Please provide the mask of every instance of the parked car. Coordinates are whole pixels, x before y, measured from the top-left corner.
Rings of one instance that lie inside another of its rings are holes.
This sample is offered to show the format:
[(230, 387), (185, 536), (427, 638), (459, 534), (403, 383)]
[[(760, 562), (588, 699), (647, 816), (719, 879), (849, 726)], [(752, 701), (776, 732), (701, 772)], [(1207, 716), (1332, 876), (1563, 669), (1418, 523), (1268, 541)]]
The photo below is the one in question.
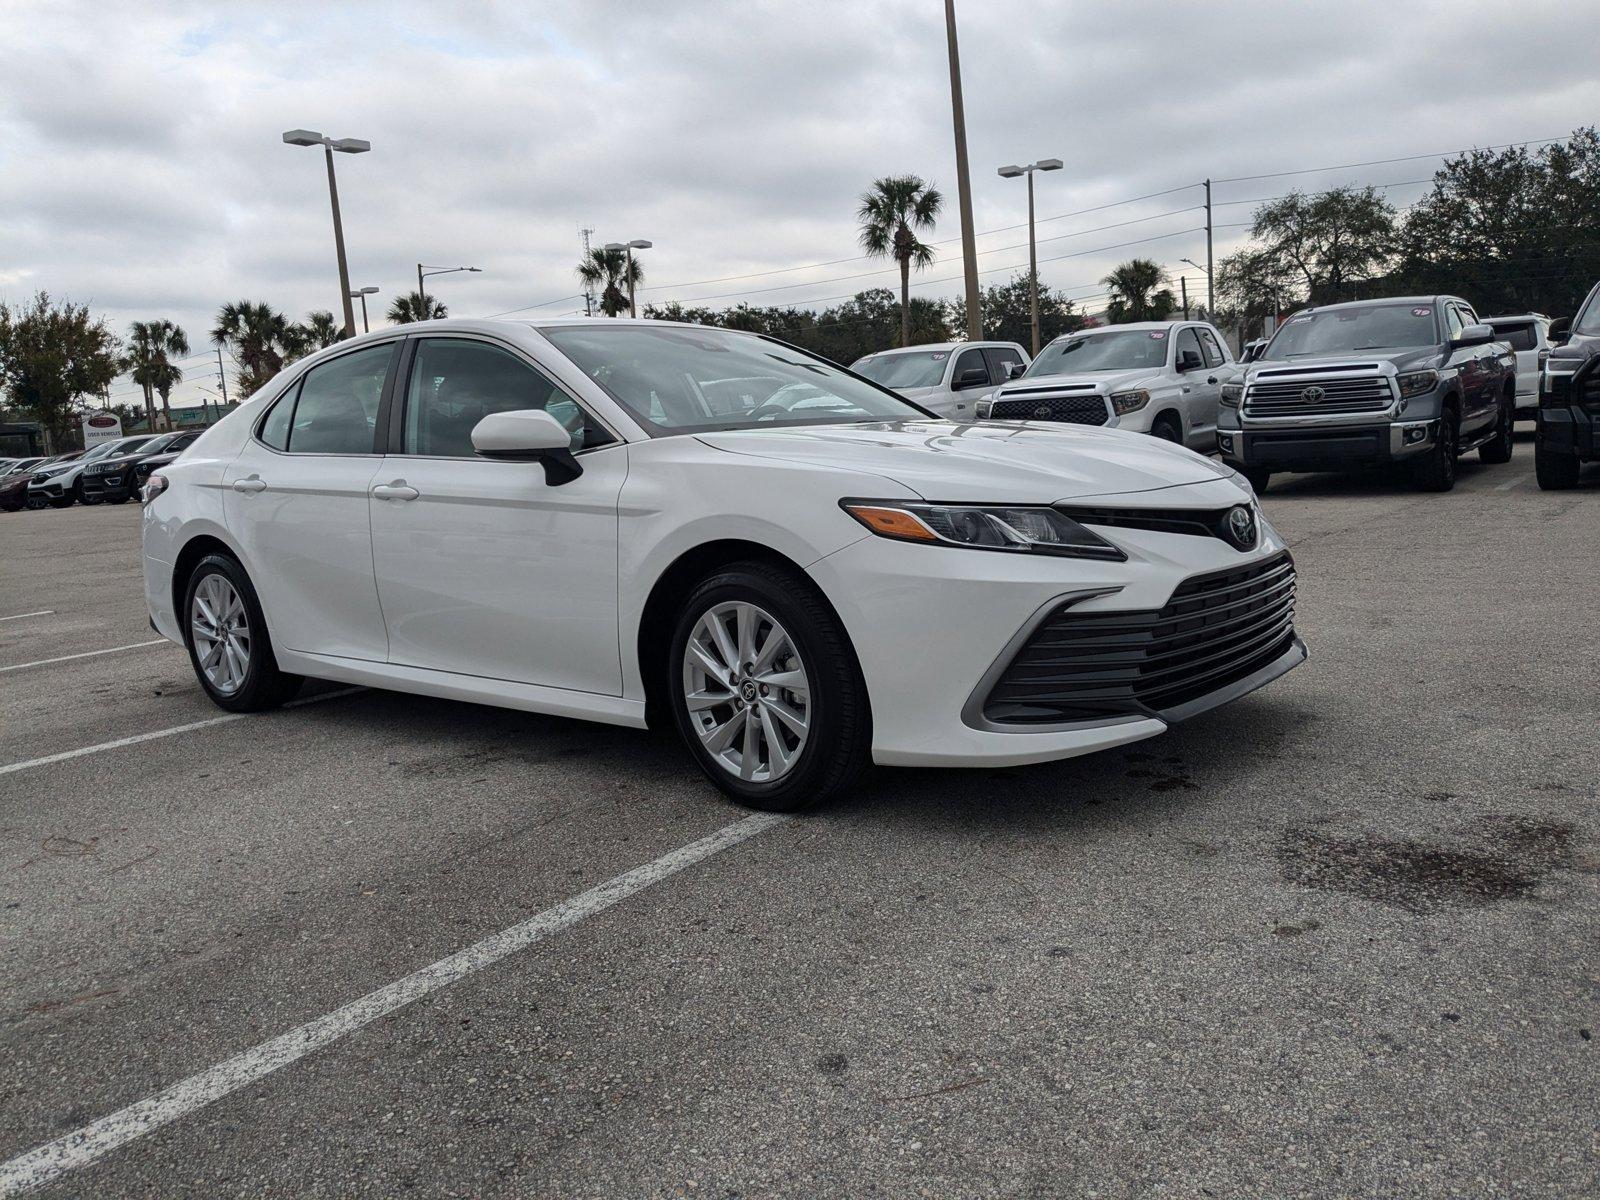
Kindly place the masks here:
[(154, 437), (131, 450), (107, 456), (85, 466), (79, 477), (78, 486), (84, 503), (95, 503), (103, 500), (115, 504), (123, 503), (138, 493), (148, 472), (141, 478), (137, 472), (138, 468), (150, 459), (160, 459), (162, 463), (169, 462), (197, 439), (202, 431), (190, 430), (172, 432)]
[(46, 461), (44, 457), (27, 457), (0, 461), (0, 476), (29, 472), (38, 465)]
[(166, 449), (156, 453), (148, 453), (141, 456), (136, 460), (133, 469), (133, 491), (135, 495), (141, 495), (150, 475), (154, 472), (176, 460), (204, 431), (186, 431)]
[(1426, 296), (1353, 302), (1303, 309), (1282, 324), (1260, 359), (1246, 367), (1243, 377), (1224, 388), (1217, 444), (1223, 460), (1241, 471), (1260, 494), (1274, 473), (1289, 471), (1344, 471), (1404, 462), (1424, 489), (1443, 491), (1454, 486), (1456, 457), (1476, 447), (1485, 463), (1506, 463), (1512, 458), (1516, 379), (1516, 356), (1465, 300), (1455, 296)]
[(991, 401), (980, 405), (979, 416), (999, 420), (1023, 420), (1105, 426), (1149, 434), (1198, 449), (1214, 450), (1216, 419), (1221, 387), (1239, 372), (1221, 335), (1207, 322), (1169, 321), (1113, 325), (1061, 336), (1047, 345), (1021, 378), (998, 389)]
[(1600, 283), (1595, 284), (1574, 318), (1554, 321), (1549, 332), (1555, 344), (1546, 363), (1536, 417), (1535, 466), (1538, 485), (1545, 490), (1562, 490), (1577, 486), (1582, 463), (1600, 461)]
[(0, 476), (0, 510), (11, 512), (19, 511), (27, 506), (29, 485), (33, 477), (33, 471), (24, 470), (11, 472)]
[[(581, 319), (526, 321), (448, 319), (363, 334), (294, 363), (148, 481), (142, 529), (146, 595), (153, 626), (188, 649), (200, 685), (221, 708), (242, 712), (281, 703), (307, 675), (629, 726), (675, 724), (701, 769), (728, 794), (757, 808), (797, 809), (843, 789), (869, 761), (937, 767), (1049, 761), (1145, 738), (1268, 682), (1305, 658), (1293, 627), (1294, 563), (1235, 472), (1189, 450), (1116, 430), (953, 422), (932, 418), (894, 393), (810, 353), (756, 334), (672, 323)], [(779, 375), (805, 397), (731, 415), (707, 403), (705, 381)]]
[(37, 470), (30, 486), (30, 499), (57, 508), (69, 507), (83, 496), (79, 483), (82, 472), (89, 464), (133, 450), (151, 440), (154, 435), (145, 434), (125, 437), (106, 442), (69, 457), (65, 456)]
[(1550, 318), (1542, 314), (1521, 314), (1523, 315), (1489, 317), (1484, 320), (1495, 332), (1497, 339), (1508, 343), (1516, 357), (1516, 410), (1519, 419), (1534, 419), (1537, 410), (1541, 376), (1551, 348), (1549, 337)]
[(852, 364), (851, 369), (940, 416), (953, 420), (970, 421), (977, 419), (977, 406), (999, 386), (1029, 364), (1029, 354), (1015, 342), (948, 342), (888, 350), (865, 356)]

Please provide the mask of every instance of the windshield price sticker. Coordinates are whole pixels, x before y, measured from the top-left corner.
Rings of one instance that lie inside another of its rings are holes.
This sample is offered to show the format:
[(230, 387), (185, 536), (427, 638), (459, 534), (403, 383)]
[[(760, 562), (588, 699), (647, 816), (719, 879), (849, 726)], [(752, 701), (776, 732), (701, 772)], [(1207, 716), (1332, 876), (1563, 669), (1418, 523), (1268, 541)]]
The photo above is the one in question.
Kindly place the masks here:
[(1431, 309), (1424, 307), (1414, 307), (1411, 311), (1412, 315), (1420, 317), (1431, 316)]
[(1308, 315), (1292, 317), (1289, 323), (1294, 324), (1304, 323), (1309, 321), (1313, 318)]
[(948, 357), (948, 352), (935, 352), (931, 355), (932, 361), (941, 361)]
[(1162, 340), (1166, 335), (1164, 331), (1152, 331), (1147, 335), (1154, 340)]

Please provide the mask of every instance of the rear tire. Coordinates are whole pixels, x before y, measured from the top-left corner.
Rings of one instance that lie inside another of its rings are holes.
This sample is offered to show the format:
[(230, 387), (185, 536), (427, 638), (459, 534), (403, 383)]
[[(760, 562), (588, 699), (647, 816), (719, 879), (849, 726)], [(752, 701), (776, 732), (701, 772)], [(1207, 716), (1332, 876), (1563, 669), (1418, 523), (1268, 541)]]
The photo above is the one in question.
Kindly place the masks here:
[(1502, 396), (1497, 421), (1497, 429), (1495, 437), (1479, 448), (1480, 461), (1486, 464), (1503, 464), (1512, 461), (1514, 444), (1515, 408), (1514, 396)]
[(1436, 442), (1416, 464), (1415, 476), (1418, 486), (1427, 491), (1446, 492), (1453, 488), (1455, 481), (1455, 466), (1457, 454), (1459, 419), (1455, 411), (1447, 407), (1441, 415)]
[(1568, 490), (1577, 486), (1581, 468), (1580, 460), (1575, 453), (1566, 453), (1547, 449), (1542, 443), (1535, 443), (1535, 472), (1537, 484), (1541, 490)]
[(231, 712), (253, 712), (277, 707), (293, 697), (304, 683), (303, 678), (279, 670), (257, 594), (244, 568), (230, 556), (212, 553), (198, 562), (185, 586), (183, 607), (178, 617), (198, 682), (216, 705)]
[(685, 600), (676, 621), (664, 682), (679, 733), (703, 772), (720, 789), (742, 805), (767, 811), (790, 812), (817, 805), (850, 788), (870, 762), (871, 718), (867, 692), (855, 654), (840, 621), (811, 582), (799, 572), (756, 560), (725, 566), (702, 581)]

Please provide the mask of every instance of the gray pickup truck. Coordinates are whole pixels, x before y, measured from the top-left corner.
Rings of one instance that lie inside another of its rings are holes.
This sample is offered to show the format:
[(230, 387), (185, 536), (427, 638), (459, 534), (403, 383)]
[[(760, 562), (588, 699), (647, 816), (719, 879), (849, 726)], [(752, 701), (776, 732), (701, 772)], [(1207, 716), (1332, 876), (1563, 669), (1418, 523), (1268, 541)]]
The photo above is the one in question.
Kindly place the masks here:
[(1223, 386), (1218, 419), (1218, 449), (1222, 459), (1245, 475), (1259, 494), (1278, 472), (1347, 471), (1396, 463), (1406, 464), (1422, 488), (1444, 492), (1454, 486), (1456, 457), (1476, 447), (1485, 463), (1507, 463), (1512, 456), (1517, 377), (1515, 355), (1465, 300), (1449, 295), (1352, 302), (1304, 309), (1287, 319), (1242, 377)]

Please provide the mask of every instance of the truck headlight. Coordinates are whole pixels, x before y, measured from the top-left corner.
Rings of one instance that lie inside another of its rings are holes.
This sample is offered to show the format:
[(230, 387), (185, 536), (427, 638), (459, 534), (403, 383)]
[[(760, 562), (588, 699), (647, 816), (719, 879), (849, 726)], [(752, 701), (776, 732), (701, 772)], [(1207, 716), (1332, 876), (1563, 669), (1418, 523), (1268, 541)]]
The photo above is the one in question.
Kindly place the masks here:
[(927, 544), (1008, 552), (1039, 553), (1061, 556), (1123, 561), (1127, 557), (1120, 549), (1069, 517), (1047, 506), (991, 506), (935, 504), (894, 500), (884, 501), (841, 499), (841, 507), (874, 534), (892, 539)]
[(1236, 382), (1231, 382), (1223, 385), (1220, 394), (1220, 405), (1236, 409), (1241, 404), (1244, 391), (1244, 384)]
[(976, 416), (981, 419), (989, 419), (992, 413), (993, 403), (993, 399), (981, 399), (977, 403), (975, 408)]
[(1438, 371), (1430, 369), (1401, 375), (1396, 378), (1401, 398), (1408, 398), (1425, 394), (1437, 386), (1439, 378)]
[(1114, 393), (1110, 397), (1114, 413), (1119, 416), (1139, 410), (1146, 406), (1150, 399), (1149, 391), (1142, 389), (1136, 389)]

